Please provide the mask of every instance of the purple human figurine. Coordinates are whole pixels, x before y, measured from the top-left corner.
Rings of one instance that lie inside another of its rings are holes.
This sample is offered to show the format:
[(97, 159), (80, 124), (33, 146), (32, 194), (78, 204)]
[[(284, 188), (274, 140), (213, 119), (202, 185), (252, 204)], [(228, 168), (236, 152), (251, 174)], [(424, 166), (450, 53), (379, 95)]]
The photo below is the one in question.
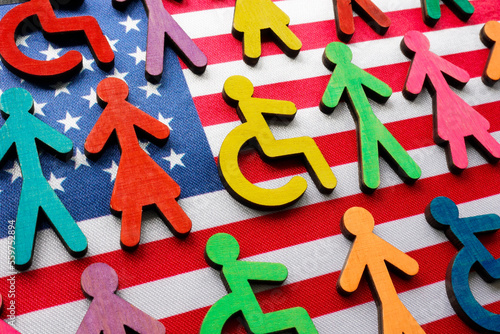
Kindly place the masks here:
[[(205, 71), (207, 64), (207, 57), (178, 24), (163, 6), (162, 0), (143, 0), (144, 5), (148, 16), (148, 27), (146, 55), (146, 79), (151, 82), (156, 83), (161, 80), (163, 70), (166, 35), (172, 43), (173, 48), (193, 73), (200, 74)], [(112, 0), (113, 5), (116, 9), (123, 10), (130, 0)]]
[(76, 333), (77, 334), (127, 334), (125, 326), (140, 334), (165, 334), (165, 329), (162, 323), (136, 308), (115, 294), (118, 287), (118, 277), (113, 268), (104, 263), (94, 263), (87, 267), (84, 271), (81, 278), (81, 286), (85, 295), (93, 298), (89, 308), (85, 316)]

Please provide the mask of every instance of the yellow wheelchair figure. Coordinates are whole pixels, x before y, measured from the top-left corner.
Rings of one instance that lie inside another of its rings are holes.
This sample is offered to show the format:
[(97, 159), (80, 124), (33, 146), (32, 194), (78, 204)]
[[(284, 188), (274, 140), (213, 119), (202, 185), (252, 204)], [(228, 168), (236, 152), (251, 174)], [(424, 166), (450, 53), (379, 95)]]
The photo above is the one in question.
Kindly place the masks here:
[(223, 92), (224, 100), (231, 106), (236, 107), (239, 116), (243, 123), (231, 131), (224, 140), (220, 150), (218, 164), (219, 173), (224, 186), (233, 197), (244, 204), (261, 209), (278, 209), (290, 205), (295, 202), (303, 195), (307, 188), (307, 183), (305, 179), (299, 176), (294, 176), (288, 183), (281, 187), (272, 189), (264, 189), (253, 184), (245, 178), (238, 165), (238, 156), (242, 147), (249, 142), (254, 144), (261, 155), (270, 158), (275, 158), (289, 156), (301, 156), (305, 158), (305, 164), (308, 171), (319, 190), (324, 193), (331, 193), (335, 187), (337, 182), (335, 177), (319, 148), (311, 137), (301, 137), (279, 140), (275, 139), (263, 115), (277, 115), (284, 118), (293, 119), (297, 111), (296, 107), (292, 102), (257, 98), (252, 97), (254, 88), (250, 80), (242, 76), (231, 76), (225, 82)]

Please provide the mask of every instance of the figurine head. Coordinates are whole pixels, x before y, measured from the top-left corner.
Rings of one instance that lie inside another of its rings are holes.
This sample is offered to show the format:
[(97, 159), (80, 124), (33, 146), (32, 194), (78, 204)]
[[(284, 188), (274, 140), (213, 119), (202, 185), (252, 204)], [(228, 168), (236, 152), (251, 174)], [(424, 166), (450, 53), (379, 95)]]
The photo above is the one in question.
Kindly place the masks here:
[(236, 239), (232, 236), (228, 234), (224, 233), (217, 233), (210, 238), (207, 242), (205, 253), (205, 257), (208, 264), (213, 267), (217, 269), (221, 268), (225, 265), (230, 264), (236, 261), (239, 255), (240, 251), (239, 245)]
[(105, 78), (98, 84), (96, 94), (97, 92), (98, 101), (101, 106), (105, 107), (108, 103), (116, 101), (123, 101), (128, 98), (129, 90), (128, 86), (125, 81), (117, 78)]
[(444, 196), (440, 196), (433, 199), (427, 207), (425, 211), (425, 215), (427, 220), (429, 224), (435, 228), (443, 230), (452, 225), (459, 220), (459, 211), (455, 203), (450, 199)]
[(254, 87), (251, 81), (245, 77), (239, 75), (235, 75), (230, 77), (225, 81), (222, 94), (224, 99), (227, 103), (233, 107), (237, 105), (239, 101), (246, 99), (251, 98), (254, 92)]
[(95, 297), (101, 294), (113, 294), (118, 288), (118, 277), (114, 269), (108, 265), (104, 263), (94, 263), (87, 267), (82, 274), (81, 279), (81, 286), (84, 294), (91, 297)]
[(359, 207), (352, 207), (345, 212), (342, 219), (341, 224), (341, 229), (343, 234), (349, 239), (354, 239), (358, 235), (372, 233), (374, 226), (374, 221), (373, 217), (370, 212), (363, 208)]
[(330, 62), (334, 64), (340, 64), (351, 63), (353, 57), (352, 52), (348, 46), (341, 42), (333, 42), (328, 44), (324, 52), (324, 57)]
[(0, 100), (0, 108), (4, 114), (9, 115), (18, 115), (23, 114), (27, 112), (33, 114), (34, 110), (33, 98), (30, 93), (26, 90), (22, 88), (11, 88), (6, 91), (1, 95)]
[(420, 51), (428, 51), (430, 47), (430, 43), (428, 39), (425, 35), (418, 31), (413, 30), (406, 33), (403, 39), (403, 44), (404, 42), (403, 48), (405, 46), (408, 50), (414, 53)]

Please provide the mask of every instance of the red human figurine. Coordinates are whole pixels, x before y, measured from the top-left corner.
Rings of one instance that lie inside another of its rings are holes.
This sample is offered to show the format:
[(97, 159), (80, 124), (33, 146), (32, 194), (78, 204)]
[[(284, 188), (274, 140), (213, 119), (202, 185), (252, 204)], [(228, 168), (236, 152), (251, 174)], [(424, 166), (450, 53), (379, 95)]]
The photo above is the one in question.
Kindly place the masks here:
[(402, 52), (409, 58), (413, 58), (403, 91), (404, 96), (408, 99), (414, 99), (422, 89), (424, 82), (428, 84), (428, 89), (434, 99), (434, 141), (441, 146), (447, 143), (448, 163), (451, 171), (458, 173), (467, 168), (468, 162), (465, 140), (466, 137), (473, 137), (482, 147), (490, 160), (498, 160), (500, 156), (500, 145), (488, 131), (490, 125), (488, 121), (450, 89), (449, 83), (462, 88), (470, 78), (467, 72), (428, 50), (430, 46), (429, 40), (421, 33), (417, 31), (410, 31), (405, 35), (401, 45)]
[[(146, 79), (151, 82), (156, 83), (160, 81), (162, 76), (164, 60), (165, 44), (166, 40), (170, 41), (178, 54), (190, 69), (195, 73), (200, 74), (205, 71), (207, 64), (207, 57), (198, 47), (173, 18), (164, 7), (162, 0), (143, 0), (144, 5), (148, 16), (148, 27), (146, 57)], [(130, 0), (112, 0), (113, 6), (121, 11)]]
[[(20, 334), (20, 333), (5, 322), (1, 320), (0, 321), (0, 334)], [(2, 296), (0, 293), (0, 314), (2, 313), (3, 303)]]
[(180, 187), (153, 159), (140, 147), (135, 128), (142, 130), (150, 141), (158, 145), (165, 144), (170, 133), (168, 126), (155, 119), (132, 105), (127, 100), (129, 90), (127, 85), (123, 80), (115, 78), (106, 78), (100, 82), (97, 88), (98, 103), (105, 109), (88, 136), (85, 143), (85, 154), (90, 158), (98, 158), (112, 134), (115, 133), (121, 150), (121, 157), (110, 204), (113, 213), (122, 217), (121, 238), (121, 246), (126, 249), (134, 249), (139, 243), (143, 207), (153, 207), (157, 209), (159, 215), (171, 229), (173, 234), (179, 237), (185, 236), (191, 231), (191, 221), (176, 201), (180, 194)]
[[(96, 19), (90, 16), (57, 18), (49, 0), (32, 0), (18, 5), (10, 10), (0, 21), (0, 55), (4, 64), (14, 73), (24, 79), (49, 83), (67, 80), (81, 71), (82, 67), (82, 55), (77, 51), (73, 50), (68, 52), (59, 58), (47, 61), (32, 59), (21, 52), (16, 44), (16, 31), (21, 23), (28, 18), (36, 16), (44, 32), (58, 38), (68, 36), (67, 38), (83, 37), (83, 41), (87, 41), (91, 51), (99, 67), (104, 70), (110, 70), (114, 65), (114, 54)], [(83, 0), (65, 0), (66, 6), (73, 6), (84, 1)]]
[(132, 305), (115, 294), (118, 287), (118, 277), (113, 268), (104, 263), (94, 263), (87, 267), (83, 273), (81, 279), (81, 288), (86, 296), (93, 298), (89, 308), (76, 333), (77, 334), (127, 334), (125, 326), (140, 334), (165, 334), (165, 328), (162, 323), (143, 312)]

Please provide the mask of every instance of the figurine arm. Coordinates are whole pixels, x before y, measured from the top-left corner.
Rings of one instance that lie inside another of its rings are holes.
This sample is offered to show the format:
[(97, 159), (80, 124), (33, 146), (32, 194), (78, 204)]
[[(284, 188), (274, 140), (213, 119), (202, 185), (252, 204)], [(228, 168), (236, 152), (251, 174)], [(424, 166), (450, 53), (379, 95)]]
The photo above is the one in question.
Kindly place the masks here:
[(500, 217), (495, 214), (489, 214), (476, 217), (473, 219), (462, 218), (467, 222), (467, 227), (473, 231), (473, 233), (484, 233), (493, 232), (500, 229)]
[(458, 83), (458, 86), (462, 86), (466, 84), (470, 80), (470, 76), (467, 71), (455, 65), (443, 58), (437, 56), (437, 60), (439, 68), (443, 73), (447, 75), (447, 78), (452, 80), (455, 84)]
[(247, 278), (248, 280), (272, 282), (277, 282), (282, 283), (286, 279), (288, 275), (288, 271), (285, 265), (279, 263), (257, 262), (241, 262), (240, 264), (245, 266)]
[(392, 91), (391, 87), (381, 80), (367, 72), (363, 71), (364, 75), (362, 81), (363, 86), (367, 88), (368, 92), (367, 96), (376, 101), (380, 103), (384, 103), (392, 95)]
[(262, 108), (262, 114), (279, 115), (286, 115), (294, 117), (297, 111), (295, 104), (289, 101), (261, 99), (260, 102), (259, 108)]
[(384, 244), (384, 253), (385, 261), (391, 264), (395, 269), (403, 274), (408, 277), (416, 275), (418, 273), (419, 267), (418, 262), (408, 255), (400, 250), (393, 246), (388, 243)]
[(359, 256), (353, 251), (356, 244), (353, 244), (340, 275), (337, 284), (337, 290), (342, 293), (349, 294), (355, 291), (358, 287), (367, 263), (362, 262)]
[(114, 130), (114, 127), (110, 119), (107, 115), (106, 110), (104, 110), (102, 115), (99, 118), (86, 139), (84, 147), (86, 156), (90, 156), (95, 155), (102, 151), (109, 138)]
[(403, 91), (404, 96), (408, 98), (413, 99), (421, 92), (426, 76), (426, 69), (419, 66), (420, 62), (418, 57), (415, 53), (415, 56), (410, 66)]
[(10, 135), (8, 126), (4, 125), (0, 130), (0, 162), (4, 158), (8, 151), (14, 143), (14, 142)]
[(336, 72), (334, 71), (325, 91), (322, 98), (320, 108), (324, 112), (331, 112), (338, 105), (343, 94), (347, 87), (343, 84), (339, 84), (339, 82), (335, 80), (336, 76)]
[(144, 135), (150, 140), (154, 142), (158, 145), (165, 144), (170, 134), (169, 127), (158, 120), (139, 109), (134, 107), (135, 111), (134, 116), (134, 125), (136, 129), (140, 129), (139, 133)]
[(35, 118), (35, 130), (36, 128), (35, 136), (39, 141), (48, 146), (54, 150), (59, 154), (66, 155), (72, 152), (73, 148), (73, 142), (67, 137), (61, 133), (39, 120)]

